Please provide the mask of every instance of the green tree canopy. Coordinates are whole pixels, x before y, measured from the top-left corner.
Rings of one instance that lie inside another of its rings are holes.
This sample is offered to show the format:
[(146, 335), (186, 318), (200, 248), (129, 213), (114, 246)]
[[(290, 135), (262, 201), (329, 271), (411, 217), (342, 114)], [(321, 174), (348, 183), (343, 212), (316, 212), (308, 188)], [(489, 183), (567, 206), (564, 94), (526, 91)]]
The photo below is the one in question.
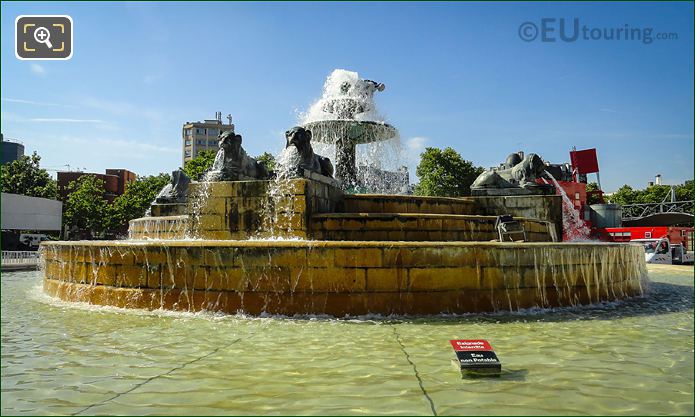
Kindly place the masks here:
[(415, 189), (416, 195), (431, 196), (443, 196), (454, 197), (470, 195), (470, 186), (477, 177), (485, 170), (481, 167), (476, 167), (469, 161), (463, 159), (459, 153), (449, 147), (443, 150), (431, 147), (427, 147), (421, 155), (421, 160), (415, 171), (420, 180)]
[(159, 175), (153, 176), (145, 176), (139, 177), (128, 185), (125, 192), (116, 198), (110, 208), (109, 222), (108, 227), (112, 232), (122, 232), (126, 230), (130, 220), (144, 216), (150, 205), (161, 189), (171, 181), (170, 174), (160, 173)]
[[(592, 194), (588, 194), (587, 197), (587, 203), (590, 205), (594, 204), (598, 204), (600, 203), (598, 195)], [(592, 191), (598, 191), (599, 189), (598, 184), (595, 182), (590, 182), (586, 185), (586, 189), (587, 193), (591, 192)]]
[(272, 154), (268, 152), (264, 152), (264, 153), (255, 158), (260, 162), (264, 164), (266, 168), (270, 171), (275, 171), (276, 165), (276, 160), (273, 154)]
[(206, 150), (199, 153), (197, 157), (185, 162), (183, 169), (186, 174), (193, 180), (197, 181), (201, 179), (203, 173), (211, 168), (214, 162), (217, 152), (212, 150)]
[[(664, 185), (652, 185), (642, 190), (634, 189), (628, 185), (624, 185), (608, 198), (611, 203), (615, 203), (623, 205), (632, 204), (639, 204), (660, 203), (665, 200), (669, 201), (668, 197), (672, 186)], [(677, 201), (685, 201), (694, 199), (693, 192), (693, 181), (689, 180), (682, 184), (674, 187)]]
[(64, 203), (63, 222), (70, 230), (77, 228), (79, 237), (84, 238), (91, 238), (101, 236), (110, 222), (109, 218), (110, 212), (108, 201), (104, 198), (105, 192), (104, 181), (92, 175), (83, 175), (76, 180), (71, 182), (68, 187), (69, 195)]
[(39, 167), (41, 157), (35, 152), (30, 156), (23, 156), (16, 160), (6, 164), (2, 165), (0, 176), (0, 188), (2, 192), (53, 199), (57, 199), (57, 185), (56, 181), (52, 179), (46, 170)]

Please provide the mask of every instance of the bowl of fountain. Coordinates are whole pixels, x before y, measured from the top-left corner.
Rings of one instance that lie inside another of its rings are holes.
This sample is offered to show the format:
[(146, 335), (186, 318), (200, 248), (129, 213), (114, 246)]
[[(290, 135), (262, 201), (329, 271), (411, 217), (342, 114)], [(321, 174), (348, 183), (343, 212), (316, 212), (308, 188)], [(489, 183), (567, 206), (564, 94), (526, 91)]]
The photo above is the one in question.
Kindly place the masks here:
[[(214, 168), (200, 181), (191, 181), (180, 171), (156, 199), (146, 217), (130, 221), (128, 240), (112, 241), (43, 242), (41, 247), (45, 292), (62, 300), (128, 308), (258, 314), (354, 316), (369, 314), (444, 314), (502, 311), (582, 305), (644, 295), (647, 277), (642, 247), (628, 244), (562, 241), (562, 197), (549, 193), (547, 187), (536, 187), (534, 160), (526, 161), (530, 166), (483, 173), (472, 197), (454, 198), (383, 194), (351, 194), (345, 184), (355, 178), (354, 146), (395, 137), (396, 129), (386, 123), (364, 116), (375, 112), (371, 95), (384, 85), (339, 73), (330, 85), (333, 93), (317, 106), (324, 115), (287, 131), (280, 169), (274, 175), (243, 151), (241, 137), (231, 132), (222, 137)], [(313, 152), (312, 141), (330, 140), (348, 150), (334, 161)]]

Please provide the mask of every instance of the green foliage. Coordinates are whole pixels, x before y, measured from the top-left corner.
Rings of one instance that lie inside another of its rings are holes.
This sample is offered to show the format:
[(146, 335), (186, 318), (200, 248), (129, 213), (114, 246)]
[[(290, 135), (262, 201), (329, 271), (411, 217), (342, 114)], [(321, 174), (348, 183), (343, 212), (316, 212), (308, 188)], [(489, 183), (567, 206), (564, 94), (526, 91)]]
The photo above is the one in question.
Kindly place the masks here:
[(599, 196), (596, 194), (589, 194), (589, 192), (596, 191), (600, 190), (599, 189), (598, 184), (595, 182), (591, 182), (586, 185), (587, 196), (587, 204), (591, 205), (594, 204), (598, 204), (600, 203)]
[(160, 175), (139, 177), (135, 181), (128, 184), (126, 191), (115, 199), (109, 210), (108, 223), (108, 228), (112, 231), (117, 231), (124, 232), (127, 228), (129, 221), (136, 218), (143, 217), (150, 205), (161, 189), (172, 180), (169, 174), (160, 173)]
[(76, 180), (71, 182), (68, 187), (69, 195), (64, 203), (63, 220), (64, 225), (68, 226), (69, 230), (79, 230), (78, 234), (80, 238), (92, 238), (101, 236), (109, 223), (109, 203), (104, 197), (105, 192), (104, 181), (92, 175), (83, 175)]
[(52, 199), (57, 199), (57, 182), (51, 178), (47, 171), (39, 167), (41, 157), (35, 152), (30, 156), (23, 156), (16, 160), (2, 166), (0, 174), (0, 188), (3, 192)]
[[(610, 202), (622, 205), (633, 204), (661, 203), (669, 195), (671, 187), (667, 185), (654, 185), (642, 190), (636, 190), (628, 185), (624, 185), (608, 198)], [(676, 201), (685, 201), (695, 199), (693, 183), (694, 184), (693, 180), (688, 180), (683, 184), (675, 186)]]
[(470, 195), (470, 186), (477, 177), (485, 170), (481, 167), (476, 167), (469, 161), (463, 159), (459, 153), (449, 147), (443, 150), (437, 148), (427, 147), (421, 155), (421, 160), (415, 172), (421, 181), (415, 187), (415, 195), (432, 196), (443, 196), (454, 197)]
[(191, 160), (185, 162), (183, 169), (186, 174), (193, 180), (197, 181), (201, 179), (203, 173), (211, 168), (214, 162), (217, 152), (212, 150), (207, 150), (199, 153), (197, 157)]
[(273, 154), (272, 154), (268, 152), (264, 152), (264, 153), (260, 155), (256, 158), (258, 162), (264, 164), (268, 171), (275, 171), (276, 165), (276, 160)]

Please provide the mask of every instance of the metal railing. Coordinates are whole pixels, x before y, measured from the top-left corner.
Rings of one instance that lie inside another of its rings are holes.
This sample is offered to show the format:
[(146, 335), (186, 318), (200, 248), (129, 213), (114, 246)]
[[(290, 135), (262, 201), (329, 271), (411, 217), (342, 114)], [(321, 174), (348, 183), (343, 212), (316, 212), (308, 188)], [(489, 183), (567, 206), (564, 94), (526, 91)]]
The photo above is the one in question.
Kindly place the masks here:
[(693, 200), (686, 201), (666, 202), (658, 203), (622, 205), (622, 219), (632, 219), (644, 217), (659, 213), (693, 213), (694, 202)]
[(39, 260), (40, 255), (38, 251), (2, 251), (2, 265), (9, 265), (37, 265)]

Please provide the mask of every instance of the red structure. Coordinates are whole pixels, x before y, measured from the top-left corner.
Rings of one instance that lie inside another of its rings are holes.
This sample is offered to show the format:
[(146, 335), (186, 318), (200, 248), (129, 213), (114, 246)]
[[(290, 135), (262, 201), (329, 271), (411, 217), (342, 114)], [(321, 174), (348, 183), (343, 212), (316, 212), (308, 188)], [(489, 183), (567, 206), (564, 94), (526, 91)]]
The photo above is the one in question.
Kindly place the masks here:
[(671, 244), (682, 244), (686, 250), (693, 251), (695, 244), (694, 231), (693, 227), (663, 226), (629, 227), (599, 227), (591, 222), (592, 209), (587, 202), (591, 195), (597, 195), (598, 204), (604, 204), (603, 193), (600, 189), (595, 191), (586, 191), (587, 179), (585, 174), (596, 173), (598, 179), (599, 169), (596, 148), (583, 150), (574, 150), (570, 152), (570, 172), (566, 172), (557, 179), (559, 184), (578, 212), (580, 217), (591, 230), (591, 237), (602, 241), (613, 242), (627, 242), (637, 239), (658, 239), (666, 237)]
[(692, 227), (679, 227), (675, 226), (663, 227), (654, 226), (656, 227), (620, 227), (600, 229), (595, 229), (596, 236), (602, 241), (617, 242), (626, 242), (637, 239), (658, 239), (666, 237), (671, 244), (682, 244), (686, 250), (692, 251), (694, 248), (695, 239)]
[(111, 204), (116, 197), (123, 194), (127, 188), (128, 184), (136, 180), (136, 174), (124, 169), (106, 169), (105, 174), (77, 172), (57, 172), (58, 191), (62, 201), (65, 200), (69, 194), (68, 188), (70, 183), (77, 180), (81, 177), (85, 175), (93, 176), (103, 181), (105, 190), (104, 198)]

